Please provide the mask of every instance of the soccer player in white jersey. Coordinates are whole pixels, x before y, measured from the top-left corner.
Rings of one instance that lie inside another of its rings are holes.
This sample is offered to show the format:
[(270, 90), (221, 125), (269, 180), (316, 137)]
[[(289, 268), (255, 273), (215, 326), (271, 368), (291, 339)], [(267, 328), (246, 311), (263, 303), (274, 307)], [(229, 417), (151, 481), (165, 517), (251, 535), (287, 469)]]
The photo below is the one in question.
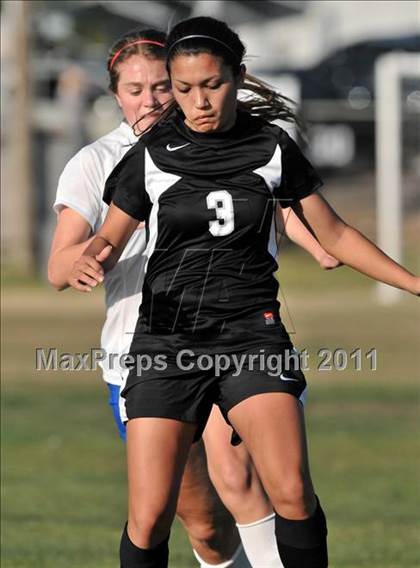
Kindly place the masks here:
[[(142, 116), (137, 128), (145, 130), (155, 121), (172, 97), (164, 64), (164, 34), (153, 30), (130, 33), (117, 42), (110, 51), (108, 62), (111, 89), (124, 115), (124, 121), (113, 131), (79, 151), (67, 164), (60, 178), (54, 208), (59, 216), (49, 263), (49, 280), (58, 290), (68, 286), (70, 270), (103, 222), (108, 209), (102, 199), (106, 179), (114, 167), (138, 139), (131, 126)], [(270, 568), (281, 566), (274, 539), (274, 515), (243, 444), (235, 449), (230, 444), (231, 429), (225, 424), (219, 411), (215, 406), (204, 434), (210, 476), (224, 503), (236, 519), (247, 555), (252, 565)], [(141, 223), (131, 237), (117, 265), (104, 279), (106, 294), (106, 320), (102, 331), (101, 344), (106, 356), (103, 364), (103, 375), (109, 389), (110, 402), (121, 437), (125, 439), (125, 427), (122, 421), (119, 392), (124, 371), (118, 364), (121, 355), (128, 353), (138, 313), (143, 281), (143, 254), (146, 242), (145, 231)], [(202, 441), (193, 446), (185, 473), (177, 511), (187, 530), (196, 556), (201, 566), (248, 566), (247, 561), (238, 546), (238, 537), (232, 520), (219, 501), (209, 481)], [(326, 253), (293, 214), (287, 225), (289, 236), (309, 251), (324, 268), (334, 268), (338, 262)]]

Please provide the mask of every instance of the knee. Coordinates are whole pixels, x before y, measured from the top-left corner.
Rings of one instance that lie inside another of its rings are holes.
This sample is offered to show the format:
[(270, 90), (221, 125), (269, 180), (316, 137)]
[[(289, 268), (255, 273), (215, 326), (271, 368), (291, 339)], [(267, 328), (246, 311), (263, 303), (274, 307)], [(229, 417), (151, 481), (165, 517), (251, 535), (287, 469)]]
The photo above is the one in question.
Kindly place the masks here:
[(246, 498), (251, 490), (254, 476), (253, 467), (251, 463), (244, 463), (238, 460), (226, 460), (217, 464), (217, 467), (212, 469), (211, 474), (212, 480), (216, 487), (218, 492), (223, 498), (228, 499), (233, 497), (237, 500), (242, 500)]
[(155, 547), (167, 537), (171, 526), (171, 518), (166, 512), (154, 511), (151, 509), (147, 510), (140, 510), (130, 511), (128, 523), (128, 531), (131, 539), (138, 547), (147, 549)]
[(312, 512), (314, 495), (312, 493), (311, 488), (306, 485), (304, 480), (299, 474), (286, 479), (280, 480), (272, 491), (270, 496), (273, 507), (280, 515), (290, 519), (299, 519), (308, 517)]

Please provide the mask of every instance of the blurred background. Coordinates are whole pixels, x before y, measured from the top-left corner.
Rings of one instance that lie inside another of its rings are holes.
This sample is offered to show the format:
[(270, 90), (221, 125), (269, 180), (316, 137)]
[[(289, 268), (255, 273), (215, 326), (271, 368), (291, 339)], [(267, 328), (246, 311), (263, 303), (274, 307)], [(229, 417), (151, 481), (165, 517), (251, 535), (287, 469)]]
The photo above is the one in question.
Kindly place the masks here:
[[(125, 518), (124, 449), (116, 437), (99, 372), (35, 372), (35, 347), (56, 347), (62, 352), (85, 352), (98, 345), (103, 313), (101, 290), (87, 297), (70, 290), (59, 294), (46, 286), (46, 263), (55, 220), (52, 209), (58, 177), (69, 158), (82, 146), (114, 128), (122, 117), (107, 88), (106, 59), (108, 47), (122, 34), (136, 27), (156, 27), (166, 30), (183, 18), (207, 14), (224, 20), (238, 32), (247, 47), (247, 68), (295, 100), (306, 124), (306, 136), (299, 141), (325, 180), (325, 195), (341, 215), (414, 272), (419, 272), (420, 196), (420, 3), (416, 1), (185, 1), (127, 1), (119, 0), (1, 1), (1, 197), (3, 433), (3, 562), (9, 567), (104, 567), (117, 565), (116, 555), (121, 524)], [(417, 298), (392, 293), (345, 268), (325, 273), (305, 254), (284, 241), (281, 252), (280, 270), (283, 317), (297, 344), (311, 353), (310, 398), (307, 414), (314, 478), (330, 519), (331, 563), (332, 568), (415, 568), (420, 555), (419, 494), (419, 304)], [(363, 351), (363, 369), (318, 371), (320, 348)], [(195, 565), (183, 531), (176, 525), (172, 539), (171, 567), (186, 568)], [(377, 349), (378, 371), (372, 371), (365, 355), (371, 349)]]

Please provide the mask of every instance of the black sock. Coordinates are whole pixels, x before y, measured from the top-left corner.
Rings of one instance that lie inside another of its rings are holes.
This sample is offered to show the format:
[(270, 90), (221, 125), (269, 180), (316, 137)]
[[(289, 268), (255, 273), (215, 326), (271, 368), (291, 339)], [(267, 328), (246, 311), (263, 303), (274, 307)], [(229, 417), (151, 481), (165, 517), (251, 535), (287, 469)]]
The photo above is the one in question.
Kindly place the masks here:
[(143, 549), (136, 546), (129, 538), (127, 530), (127, 522), (126, 524), (121, 538), (120, 549), (120, 556), (121, 568), (168, 568), (168, 544), (169, 536), (162, 542), (152, 549)]
[(302, 520), (290, 520), (282, 517), (276, 513), (275, 524), (276, 536), (279, 553), (285, 568), (327, 568), (328, 564), (327, 541), (327, 529), (325, 516), (317, 497), (317, 507), (314, 513), (310, 518)]

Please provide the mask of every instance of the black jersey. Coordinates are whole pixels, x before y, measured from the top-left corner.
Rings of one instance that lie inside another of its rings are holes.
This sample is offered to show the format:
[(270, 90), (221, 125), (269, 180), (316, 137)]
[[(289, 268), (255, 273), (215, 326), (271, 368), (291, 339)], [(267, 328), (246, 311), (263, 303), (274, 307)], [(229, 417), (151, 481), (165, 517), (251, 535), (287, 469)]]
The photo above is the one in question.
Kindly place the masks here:
[(185, 124), (180, 114), (153, 128), (126, 155), (108, 179), (104, 198), (138, 220), (145, 220), (148, 238), (146, 252), (147, 262), (140, 316), (144, 325), (151, 333), (208, 334), (219, 333), (225, 324), (262, 311), (278, 312), (279, 306), (277, 300), (278, 284), (273, 274), (278, 267), (275, 261), (276, 243), (273, 211), (276, 202), (287, 207), (315, 191), (322, 183), (315, 171), (286, 132), (278, 127), (239, 110), (234, 128), (224, 133), (205, 134), (193, 132)]

